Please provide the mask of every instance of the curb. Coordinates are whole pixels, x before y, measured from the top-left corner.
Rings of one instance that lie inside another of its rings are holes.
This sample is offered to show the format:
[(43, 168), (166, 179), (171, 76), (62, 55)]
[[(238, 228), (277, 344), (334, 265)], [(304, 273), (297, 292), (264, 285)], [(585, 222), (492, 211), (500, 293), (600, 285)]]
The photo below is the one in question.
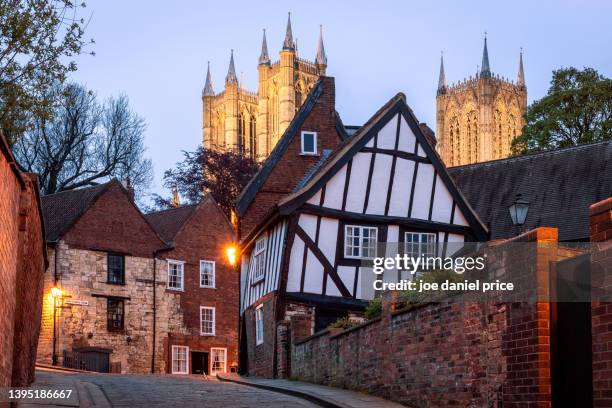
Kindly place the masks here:
[(64, 372), (84, 373), (91, 374), (98, 374), (95, 372), (89, 371), (64, 367), (45, 364), (36, 364), (34, 369), (39, 369), (51, 371)]
[(239, 384), (263, 389), (288, 395), (304, 399), (323, 407), (328, 408), (352, 408), (352, 407), (327, 398), (296, 390), (286, 388), (267, 385), (243, 380), (239, 377), (229, 376), (222, 376), (217, 373), (217, 379), (224, 382), (231, 382)]

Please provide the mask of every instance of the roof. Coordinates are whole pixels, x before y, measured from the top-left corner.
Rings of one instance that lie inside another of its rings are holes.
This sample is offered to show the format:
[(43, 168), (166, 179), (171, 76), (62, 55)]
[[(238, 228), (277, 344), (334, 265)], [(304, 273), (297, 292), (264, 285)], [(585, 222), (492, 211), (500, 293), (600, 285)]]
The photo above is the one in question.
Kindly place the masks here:
[(323, 82), (320, 78), (313, 87), (313, 88), (286, 130), (264, 163), (262, 167), (250, 181), (240, 194), (236, 202), (236, 209), (238, 216), (242, 216), (248, 208), (258, 191), (263, 185), (278, 162), (282, 157), (290, 143), (293, 137), (313, 108), (316, 102), (323, 91)]
[(178, 207), (151, 213), (145, 215), (145, 217), (166, 243), (173, 242), (176, 235), (184, 224), (190, 217), (198, 206), (196, 205), (184, 205)]
[(589, 205), (612, 196), (612, 141), (596, 143), (463, 166), (449, 168), (449, 172), (462, 192), (479, 215), (489, 226), (492, 239), (507, 238), (518, 234), (518, 228), (511, 224), (508, 208), (514, 201), (517, 194), (522, 194), (522, 198), (530, 202), (528, 214), (523, 230), (527, 230), (540, 226), (555, 227), (559, 228), (559, 240), (566, 241), (589, 239)]
[(304, 187), (308, 182), (321, 167), (329, 158), (334, 150), (328, 149), (323, 149), (320, 160), (318, 162), (311, 166), (307, 173), (304, 176), (297, 184), (293, 191), (297, 191)]
[(419, 144), (423, 149), (456, 202), (478, 239), (484, 240), (487, 236), (487, 229), (467, 200), (463, 196), (448, 173), (446, 168), (436, 151), (434, 150), (432, 141), (424, 134), (424, 130), (406, 103), (404, 94), (398, 93), (384, 105), (351, 137), (342, 142), (325, 162), (320, 165), (318, 170), (305, 182), (301, 188), (281, 200), (278, 204), (281, 213), (286, 214), (297, 208), (315, 193), (371, 139), (390, 118), (399, 114), (403, 116), (416, 138)]
[(55, 242), (59, 240), (90, 207), (100, 194), (108, 188), (113, 183), (119, 183), (115, 180), (100, 185), (65, 191), (41, 197), (42, 210), (45, 224), (46, 238), (46, 242)]

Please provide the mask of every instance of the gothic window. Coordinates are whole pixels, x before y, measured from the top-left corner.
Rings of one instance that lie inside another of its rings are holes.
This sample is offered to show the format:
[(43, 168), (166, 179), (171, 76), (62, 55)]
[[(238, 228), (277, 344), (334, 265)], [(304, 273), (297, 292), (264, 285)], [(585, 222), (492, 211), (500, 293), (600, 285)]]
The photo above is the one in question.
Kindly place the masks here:
[(247, 151), (245, 150), (246, 144), (246, 139), (245, 135), (246, 131), (246, 124), (245, 113), (241, 114), (239, 118), (238, 129), (238, 150), (240, 154), (243, 154)]
[(477, 162), (478, 160), (478, 142), (477, 125), (478, 127), (476, 112), (472, 111), (468, 113), (466, 130), (467, 146), (468, 147), (467, 156), (470, 163)]
[(450, 143), (451, 155), (450, 153), (451, 161), (450, 165), (457, 165), (461, 164), (460, 161), (461, 144), (460, 135), (460, 131), (458, 119), (456, 117), (451, 120), (450, 129)]
[(249, 133), (249, 153), (251, 158), (255, 159), (257, 155), (257, 148), (256, 125), (256, 120), (254, 116), (255, 115), (252, 115), (250, 120)]
[(494, 116), (493, 146), (493, 159), (497, 159), (503, 157), (504, 153), (503, 145), (504, 143), (503, 131), (502, 122), (502, 115), (499, 109), (496, 109)]

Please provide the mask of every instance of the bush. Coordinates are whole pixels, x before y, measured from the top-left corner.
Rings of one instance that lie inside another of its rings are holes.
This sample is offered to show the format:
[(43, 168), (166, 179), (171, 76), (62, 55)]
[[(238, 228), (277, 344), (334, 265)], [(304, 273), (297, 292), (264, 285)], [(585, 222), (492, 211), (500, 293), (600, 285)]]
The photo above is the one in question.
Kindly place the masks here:
[(330, 324), (327, 329), (332, 329), (337, 328), (345, 330), (349, 329), (356, 326), (360, 324), (360, 322), (352, 320), (351, 319), (347, 317), (343, 317)]
[(382, 299), (380, 298), (376, 298), (372, 300), (371, 300), (368, 305), (365, 311), (365, 316), (366, 320), (371, 320), (380, 317), (382, 313)]

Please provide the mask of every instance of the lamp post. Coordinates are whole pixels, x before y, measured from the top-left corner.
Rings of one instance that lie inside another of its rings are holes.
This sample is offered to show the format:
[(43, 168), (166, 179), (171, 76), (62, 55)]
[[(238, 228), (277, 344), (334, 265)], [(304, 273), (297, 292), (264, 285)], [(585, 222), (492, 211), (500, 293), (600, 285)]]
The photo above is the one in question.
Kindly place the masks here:
[(53, 344), (52, 361), (52, 365), (56, 366), (58, 361), (57, 350), (56, 320), (57, 308), (59, 302), (61, 302), (62, 294), (62, 290), (54, 286), (51, 290), (51, 294), (53, 302)]
[(521, 233), (521, 228), (524, 224), (528, 213), (530, 203), (522, 198), (522, 194), (517, 194), (514, 203), (509, 206), (509, 211), (512, 222), (514, 225), (519, 227), (519, 233)]

